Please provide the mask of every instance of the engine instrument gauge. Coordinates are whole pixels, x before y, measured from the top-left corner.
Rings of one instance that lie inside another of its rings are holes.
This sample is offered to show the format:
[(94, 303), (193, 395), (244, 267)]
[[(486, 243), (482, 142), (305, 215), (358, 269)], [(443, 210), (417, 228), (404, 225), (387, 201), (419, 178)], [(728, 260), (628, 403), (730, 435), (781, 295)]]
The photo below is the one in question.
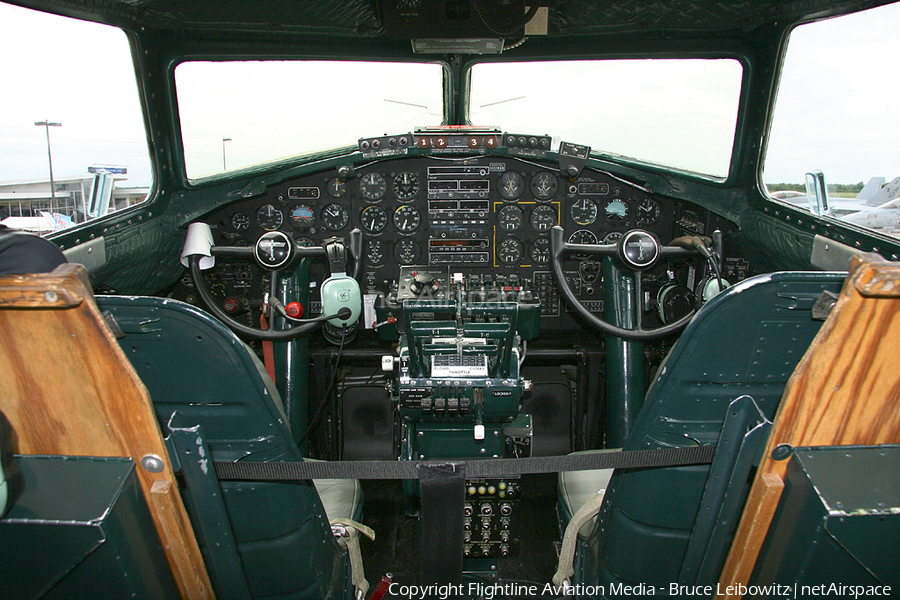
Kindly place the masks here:
[(419, 226), (421, 221), (421, 217), (418, 210), (412, 206), (408, 205), (404, 205), (395, 210), (393, 216), (393, 220), (396, 227), (401, 234), (408, 235), (416, 231)]
[(595, 245), (599, 242), (597, 237), (591, 230), (579, 230), (571, 234), (568, 239), (568, 243), (577, 244), (590, 244)]
[(394, 257), (400, 265), (410, 265), (418, 263), (421, 251), (419, 245), (415, 240), (409, 239), (401, 239), (394, 245)]
[[(598, 237), (590, 230), (583, 229), (574, 232), (568, 239), (568, 243), (575, 244), (587, 244), (594, 245), (598, 243)], [(590, 258), (590, 255), (577, 253), (572, 255), (572, 258), (579, 260), (585, 260)]]
[(635, 224), (639, 226), (645, 226), (655, 224), (659, 219), (661, 212), (661, 205), (657, 200), (650, 198), (645, 198), (637, 204), (635, 219)]
[(499, 179), (499, 195), (506, 200), (515, 200), (523, 195), (525, 184), (524, 179), (519, 173), (511, 171), (506, 171)]
[(330, 203), (322, 209), (321, 217), (323, 226), (329, 230), (336, 231), (343, 229), (348, 225), (350, 218), (349, 212), (343, 205), (336, 203)]
[(401, 172), (393, 178), (393, 184), (394, 194), (399, 202), (410, 202), (418, 193), (420, 188), (418, 175), (414, 172)]
[(364, 262), (369, 265), (375, 267), (383, 265), (386, 261), (387, 255), (387, 248), (384, 242), (378, 239), (370, 239), (366, 241), (363, 251)]
[(279, 228), (283, 222), (283, 214), (281, 211), (271, 204), (262, 205), (257, 212), (257, 222), (260, 227), (267, 231), (273, 231)]
[(629, 207), (627, 203), (620, 199), (613, 199), (606, 203), (604, 213), (605, 211), (606, 220), (613, 225), (623, 225), (628, 221), (629, 215)]
[(512, 204), (503, 206), (498, 213), (498, 227), (501, 231), (508, 232), (512, 232), (521, 228), (524, 222), (524, 214), (522, 210), (519, 206)]
[(299, 230), (306, 230), (315, 226), (316, 222), (316, 216), (312, 208), (305, 204), (298, 204), (291, 210), (290, 221), (293, 228)]
[(308, 237), (302, 236), (294, 239), (296, 245), (302, 247), (312, 247), (316, 245), (314, 241)]
[(555, 176), (548, 172), (544, 171), (539, 173), (532, 178), (531, 183), (532, 194), (539, 200), (548, 200), (554, 196), (558, 189), (558, 182)]
[(550, 240), (546, 237), (538, 237), (533, 241), (530, 251), (530, 255), (533, 265), (545, 265), (549, 264), (550, 256)]
[(497, 251), (497, 257), (500, 262), (507, 265), (519, 264), (524, 256), (525, 249), (523, 244), (517, 238), (509, 237), (502, 240), (498, 246)]
[(605, 245), (614, 244), (624, 235), (620, 232), (610, 232), (603, 238), (602, 243)]
[(386, 228), (388, 221), (388, 216), (385, 210), (379, 206), (369, 206), (362, 211), (360, 215), (360, 221), (364, 230), (374, 234), (382, 232)]
[(250, 225), (250, 218), (244, 213), (240, 212), (234, 214), (231, 219), (231, 225), (234, 230), (238, 231), (247, 230)]
[(570, 206), (570, 216), (575, 223), (582, 226), (586, 226), (595, 222), (598, 214), (598, 208), (596, 204), (593, 200), (586, 198), (579, 198)]
[(558, 217), (556, 209), (549, 205), (540, 205), (535, 207), (530, 216), (530, 224), (535, 231), (543, 232), (548, 231), (557, 224)]
[(386, 183), (384, 177), (378, 173), (370, 172), (363, 176), (360, 181), (360, 193), (366, 200), (375, 201), (382, 199), (386, 191)]

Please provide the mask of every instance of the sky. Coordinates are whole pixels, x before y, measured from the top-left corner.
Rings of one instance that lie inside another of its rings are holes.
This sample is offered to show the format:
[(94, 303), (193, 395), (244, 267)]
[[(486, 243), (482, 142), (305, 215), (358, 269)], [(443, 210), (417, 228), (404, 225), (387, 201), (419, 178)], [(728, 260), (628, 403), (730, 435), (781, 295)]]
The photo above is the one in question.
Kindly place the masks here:
[[(83, 174), (91, 164), (127, 165), (131, 178), (127, 185), (150, 185), (151, 175), (132, 64), (125, 35), (113, 28), (46, 15), (0, 3), (0, 79), (4, 91), (0, 98), (0, 181), (44, 179), (48, 176), (47, 141), (44, 128), (33, 124), (46, 119), (63, 125), (49, 129), (55, 178)], [(830, 183), (856, 183), (877, 175), (890, 179), (900, 174), (900, 157), (896, 145), (900, 135), (900, 112), (896, 108), (900, 94), (900, 55), (897, 32), (900, 28), (900, 4), (800, 28), (793, 33), (776, 110), (764, 180), (768, 182), (803, 182), (803, 173), (820, 168)], [(191, 124), (191, 132), (201, 140), (197, 174), (218, 170), (222, 159), (222, 137), (228, 137), (229, 166), (239, 166), (242, 149), (265, 143), (266, 139), (252, 140), (254, 122), (246, 118), (260, 94), (260, 87), (234, 85), (228, 80), (225, 93), (233, 103), (233, 129), (223, 130), (220, 116)], [(381, 98), (373, 111), (346, 107), (344, 114), (356, 113), (357, 120), (346, 119), (354, 134), (342, 144), (362, 136), (398, 132), (395, 98)], [(687, 133), (681, 151), (689, 161), (703, 159), (696, 137)], [(328, 101), (343, 95), (330, 93), (330, 86), (322, 85), (295, 97)], [(654, 93), (645, 74), (631, 83), (626, 79), (617, 81), (619, 87)], [(571, 90), (585, 98), (598, 97), (602, 90), (582, 81)], [(663, 145), (646, 133), (625, 131), (620, 139)], [(297, 124), (297, 132), (318, 130), (326, 137), (329, 131), (320, 123)], [(510, 90), (490, 91), (486, 96), (506, 100), (516, 95)], [(561, 116), (550, 107), (535, 127), (543, 128), (551, 115)], [(414, 90), (396, 91), (396, 99), (409, 100)], [(314, 108), (299, 107), (295, 115), (317, 114)], [(663, 86), (655, 86), (665, 100), (675, 97)], [(410, 107), (411, 112), (434, 112), (434, 107)], [(207, 103), (209, 113), (222, 114), (222, 108)], [(381, 128), (380, 115), (394, 119)], [(557, 132), (530, 130), (524, 133), (553, 134)], [(295, 140), (307, 134), (290, 131)], [(278, 121), (286, 130), (288, 116)], [(513, 115), (513, 103), (509, 103), (506, 114)], [(867, 54), (860, 54), (859, 46), (865, 46)], [(292, 154), (289, 146), (280, 155)], [(590, 143), (576, 138), (566, 141)]]
[(0, 96), (0, 181), (49, 178), (49, 163), (45, 128), (33, 124), (44, 120), (61, 123), (61, 127), (50, 128), (50, 144), (55, 178), (80, 175), (94, 164), (128, 165), (131, 176), (128, 185), (149, 185), (151, 178), (147, 148), (131, 58), (124, 33), (114, 28), (52, 16), (0, 3), (0, 80), (3, 92)]

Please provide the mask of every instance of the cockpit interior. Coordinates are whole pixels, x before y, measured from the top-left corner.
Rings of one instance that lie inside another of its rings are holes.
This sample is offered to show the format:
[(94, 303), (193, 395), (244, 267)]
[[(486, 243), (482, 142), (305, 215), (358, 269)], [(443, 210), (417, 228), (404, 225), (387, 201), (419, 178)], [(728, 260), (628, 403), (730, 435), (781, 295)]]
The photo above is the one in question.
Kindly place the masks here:
[[(33, 573), (34, 547), (7, 561), (29, 576), (0, 576), (0, 591), (31, 598), (88, 597), (101, 574), (108, 597), (191, 598), (613, 598), (637, 595), (739, 599), (753, 586), (861, 586), (870, 595), (896, 595), (900, 582), (885, 557), (896, 557), (896, 484), (900, 415), (887, 349), (896, 338), (900, 245), (891, 231), (863, 229), (826, 210), (825, 180), (810, 167), (809, 208), (774, 198), (761, 180), (788, 43), (794, 29), (892, 3), (855, 0), (751, 4), (488, 0), (361, 0), (299, 3), (15, 0), (12, 5), (124, 30), (131, 55), (152, 177), (144, 200), (97, 215), (73, 209), (74, 225), (47, 235), (72, 263), (48, 274), (0, 276), (1, 367), (10, 373), (0, 408), (21, 442), (14, 453), (26, 481), (97, 481), (97, 499), (122, 480), (128, 506), (104, 512), (111, 531), (88, 561), (54, 549), (54, 577)], [(0, 523), (12, 540), (36, 539), (56, 549), (74, 532), (47, 533), (24, 508), (54, 513), (53, 494), (32, 482)], [(813, 489), (829, 489), (882, 521), (858, 519), (848, 534), (815, 507)], [(52, 390), (73, 389), (69, 421), (41, 417), (56, 410)], [(862, 537), (879, 550), (860, 553)]]

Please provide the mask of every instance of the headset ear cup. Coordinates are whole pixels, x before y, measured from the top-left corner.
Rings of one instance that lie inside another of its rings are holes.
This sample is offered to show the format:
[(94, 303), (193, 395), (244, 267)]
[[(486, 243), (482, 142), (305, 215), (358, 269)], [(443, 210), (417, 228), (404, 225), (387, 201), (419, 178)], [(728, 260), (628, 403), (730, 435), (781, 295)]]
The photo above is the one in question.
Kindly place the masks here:
[(336, 314), (341, 308), (348, 308), (352, 311), (350, 317), (343, 319), (337, 317), (327, 320), (329, 324), (339, 328), (345, 325), (354, 325), (360, 317), (362, 305), (360, 288), (356, 280), (344, 273), (333, 274), (333, 275), (326, 279), (321, 288), (321, 295), (323, 315)]

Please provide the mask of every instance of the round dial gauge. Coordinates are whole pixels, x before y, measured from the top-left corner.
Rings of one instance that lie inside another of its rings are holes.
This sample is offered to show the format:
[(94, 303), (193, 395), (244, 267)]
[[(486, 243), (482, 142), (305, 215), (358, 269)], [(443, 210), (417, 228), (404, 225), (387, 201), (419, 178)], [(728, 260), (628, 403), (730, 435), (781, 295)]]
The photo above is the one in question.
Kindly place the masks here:
[(549, 264), (550, 256), (550, 242), (549, 238), (543, 237), (538, 237), (533, 243), (530, 250), (530, 255), (533, 265), (545, 265)]
[(557, 212), (552, 206), (546, 205), (541, 205), (534, 208), (530, 216), (530, 223), (533, 229), (540, 232), (548, 231), (557, 224)]
[(567, 243), (578, 244), (597, 244), (598, 240), (597, 236), (589, 230), (579, 230), (570, 235)]
[(661, 205), (657, 200), (650, 198), (645, 198), (637, 204), (635, 220), (636, 225), (651, 225), (656, 223), (659, 219), (661, 212)]
[(419, 191), (419, 179), (417, 174), (413, 172), (402, 172), (395, 176), (393, 180), (393, 185), (394, 193), (398, 201), (403, 202), (407, 202), (413, 199)]
[(525, 184), (524, 179), (519, 173), (508, 171), (499, 178), (499, 193), (501, 197), (507, 200), (515, 200), (522, 196)]
[(497, 256), (499, 261), (504, 264), (511, 265), (520, 263), (524, 255), (525, 249), (522, 243), (517, 238), (508, 237), (501, 241), (497, 249)]
[(411, 265), (419, 262), (420, 252), (419, 244), (415, 240), (409, 239), (401, 239), (394, 245), (394, 256), (398, 263), (402, 265)]
[(299, 204), (292, 209), (290, 219), (292, 227), (299, 230), (305, 230), (314, 227), (316, 223), (316, 216), (314, 211), (307, 205), (303, 204)]
[(294, 239), (297, 246), (302, 247), (312, 247), (316, 245), (314, 241), (308, 237), (302, 236)]
[(606, 245), (618, 243), (616, 242), (624, 235), (620, 232), (610, 232), (603, 238), (602, 243)]
[(267, 231), (272, 231), (277, 229), (283, 224), (283, 213), (271, 204), (265, 204), (257, 211), (257, 222), (260, 227)]
[(607, 221), (614, 225), (621, 225), (627, 222), (629, 215), (629, 207), (627, 203), (620, 199), (614, 199), (607, 202), (604, 210)]
[(238, 231), (247, 230), (250, 225), (250, 218), (244, 213), (237, 213), (232, 216), (231, 221), (231, 225), (234, 230)]
[(345, 196), (347, 192), (347, 182), (338, 178), (333, 178), (328, 181), (326, 188), (329, 196), (335, 198), (341, 198)]
[(393, 221), (399, 232), (403, 234), (411, 234), (417, 229), (421, 221), (420, 215), (417, 209), (411, 206), (407, 205), (396, 209), (393, 215)]
[(349, 211), (343, 206), (337, 203), (331, 203), (324, 207), (321, 214), (322, 223), (324, 227), (332, 231), (337, 231), (347, 226), (350, 219)]
[(383, 231), (387, 225), (388, 220), (388, 216), (385, 210), (379, 206), (369, 206), (363, 210), (360, 216), (360, 221), (363, 229), (370, 233), (379, 233)]
[[(584, 230), (579, 230), (570, 235), (568, 239), (568, 243), (577, 244), (597, 244), (598, 242), (597, 236), (589, 230), (583, 229)], [(573, 254), (572, 258), (580, 260), (585, 260), (590, 258), (590, 255), (578, 253), (580, 254)]]
[(384, 177), (378, 173), (370, 172), (363, 176), (360, 181), (360, 193), (366, 200), (375, 201), (379, 200), (384, 196), (386, 189), (386, 183)]
[(386, 261), (387, 255), (387, 249), (385, 244), (383, 241), (376, 239), (368, 239), (365, 244), (363, 250), (364, 261), (369, 265), (375, 267), (383, 265)]
[(539, 200), (547, 200), (553, 197), (556, 193), (558, 189), (558, 181), (554, 175), (546, 171), (539, 173), (532, 178), (531, 183), (532, 194)]
[(505, 205), (500, 210), (498, 214), (498, 227), (501, 231), (510, 232), (515, 231), (521, 228), (524, 222), (524, 214), (521, 208), (516, 205)]
[(596, 204), (593, 200), (586, 198), (579, 198), (570, 206), (570, 215), (573, 221), (577, 224), (583, 226), (589, 225), (595, 222), (598, 214), (598, 208)]

